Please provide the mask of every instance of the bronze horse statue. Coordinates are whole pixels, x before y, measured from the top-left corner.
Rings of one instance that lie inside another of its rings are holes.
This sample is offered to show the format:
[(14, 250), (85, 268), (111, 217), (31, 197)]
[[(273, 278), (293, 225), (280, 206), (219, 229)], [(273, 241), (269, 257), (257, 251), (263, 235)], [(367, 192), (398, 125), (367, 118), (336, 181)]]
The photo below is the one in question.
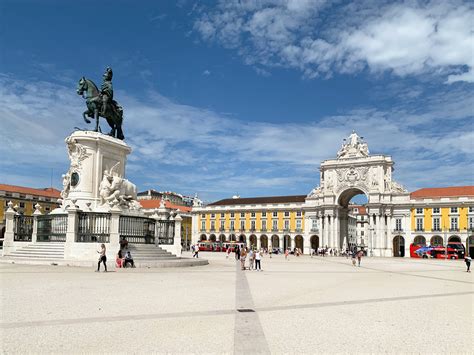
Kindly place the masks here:
[(82, 77), (79, 81), (77, 89), (77, 93), (86, 99), (87, 110), (83, 112), (83, 117), (86, 123), (92, 123), (87, 117), (92, 118), (96, 120), (96, 126), (95, 131), (99, 133), (99, 117), (104, 117), (111, 128), (110, 136), (123, 140), (124, 136), (122, 131), (123, 113), (122, 109), (115, 100), (110, 100), (104, 111), (102, 108), (103, 103), (102, 99), (102, 95), (93, 81), (84, 77)]

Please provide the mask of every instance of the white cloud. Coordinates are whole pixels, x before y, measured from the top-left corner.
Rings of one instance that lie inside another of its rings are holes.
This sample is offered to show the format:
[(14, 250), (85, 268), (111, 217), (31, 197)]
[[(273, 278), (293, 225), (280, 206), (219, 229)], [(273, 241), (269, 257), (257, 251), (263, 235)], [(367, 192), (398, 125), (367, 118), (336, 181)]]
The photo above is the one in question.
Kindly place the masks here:
[(195, 29), (206, 40), (214, 40), (229, 48), (236, 48), (247, 64), (254, 65), (291, 67), (301, 70), (306, 77), (329, 76), (334, 72), (356, 73), (366, 68), (373, 72), (390, 71), (397, 76), (428, 74), (439, 75), (445, 78), (446, 83), (461, 81), (474, 82), (474, 49), (473, 24), (474, 10), (471, 4), (460, 1), (409, 1), (398, 3), (373, 2), (368, 0), (343, 6), (337, 2), (311, 1), (221, 1), (215, 10), (203, 14), (195, 23)]
[[(247, 122), (208, 110), (176, 103), (155, 92), (149, 92), (147, 99), (139, 99), (117, 91), (115, 97), (125, 108), (125, 133), (127, 142), (134, 148), (129, 160), (128, 177), (143, 189), (151, 186), (191, 194), (197, 191), (208, 200), (237, 193), (244, 195), (307, 193), (318, 181), (317, 168), (322, 160), (334, 157), (343, 139), (354, 129), (367, 139), (371, 152), (392, 155), (397, 164), (396, 179), (412, 189), (423, 186), (471, 184), (473, 179), (467, 172), (473, 168), (474, 134), (472, 127), (472, 94), (446, 88), (447, 92), (436, 95), (423, 102), (421, 97), (413, 108), (402, 106), (386, 110), (374, 108), (357, 109), (324, 118), (318, 122), (286, 123), (279, 124)], [(54, 167), (58, 186), (60, 173), (67, 170), (67, 157), (64, 140), (74, 126), (93, 128), (82, 122), (81, 112), (86, 108), (82, 98), (76, 95), (73, 88), (45, 82), (28, 83), (0, 76), (0, 157), (0, 183), (25, 183), (28, 177), (32, 186), (49, 183), (50, 166)], [(20, 180), (14, 177), (22, 174), (26, 177)]]

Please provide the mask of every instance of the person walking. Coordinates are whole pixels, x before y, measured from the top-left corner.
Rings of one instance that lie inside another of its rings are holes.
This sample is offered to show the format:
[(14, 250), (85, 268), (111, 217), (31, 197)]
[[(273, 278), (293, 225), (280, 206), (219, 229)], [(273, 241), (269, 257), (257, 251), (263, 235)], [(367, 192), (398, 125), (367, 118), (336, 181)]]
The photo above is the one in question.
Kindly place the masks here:
[(226, 259), (228, 259), (230, 254), (231, 250), (230, 246), (229, 246), (226, 251)]
[(361, 250), (357, 253), (357, 257), (358, 265), (360, 268), (361, 259), (363, 255), (363, 251)]
[(240, 250), (240, 255), (241, 269), (244, 270), (245, 270), (245, 262), (247, 254), (247, 252), (246, 247), (242, 247), (241, 252)]
[(466, 272), (470, 272), (471, 258), (469, 255), (466, 255), (464, 260), (467, 268)]
[(355, 251), (353, 252), (352, 253), (351, 258), (352, 264), (355, 268), (356, 264), (356, 255)]
[(104, 272), (107, 272), (107, 268), (106, 261), (107, 261), (106, 254), (106, 249), (105, 244), (101, 244), (101, 250), (96, 252), (100, 254), (99, 255), (98, 266), (96, 272), (100, 272), (100, 266), (102, 262), (104, 265)]
[(289, 250), (287, 249), (285, 249), (285, 258), (288, 262), (289, 258), (288, 260)]
[(249, 262), (249, 270), (253, 270), (254, 262), (254, 252), (251, 247), (248, 254)]
[(199, 246), (197, 243), (195, 246), (194, 252), (195, 250), (195, 254), (194, 254), (196, 258), (198, 258), (199, 250)]
[(235, 258), (236, 260), (240, 260), (240, 248), (237, 244), (235, 247)]
[(262, 255), (260, 251), (258, 249), (255, 253), (255, 270), (258, 271), (262, 271), (261, 268), (261, 261)]

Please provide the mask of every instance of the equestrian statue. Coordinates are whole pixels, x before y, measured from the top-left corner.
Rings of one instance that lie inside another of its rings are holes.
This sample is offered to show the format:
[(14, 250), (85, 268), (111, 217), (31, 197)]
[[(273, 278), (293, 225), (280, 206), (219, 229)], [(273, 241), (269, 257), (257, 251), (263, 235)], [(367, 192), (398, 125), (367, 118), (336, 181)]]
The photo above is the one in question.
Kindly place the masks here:
[(79, 81), (77, 89), (77, 93), (86, 99), (87, 110), (83, 112), (83, 117), (87, 124), (92, 122), (87, 117), (95, 119), (96, 125), (95, 131), (99, 133), (99, 117), (104, 117), (111, 128), (110, 136), (123, 140), (124, 137), (122, 129), (123, 115), (123, 109), (113, 98), (113, 90), (112, 81), (113, 73), (111, 68), (107, 67), (103, 76), (103, 82), (100, 91), (92, 80), (82, 77)]

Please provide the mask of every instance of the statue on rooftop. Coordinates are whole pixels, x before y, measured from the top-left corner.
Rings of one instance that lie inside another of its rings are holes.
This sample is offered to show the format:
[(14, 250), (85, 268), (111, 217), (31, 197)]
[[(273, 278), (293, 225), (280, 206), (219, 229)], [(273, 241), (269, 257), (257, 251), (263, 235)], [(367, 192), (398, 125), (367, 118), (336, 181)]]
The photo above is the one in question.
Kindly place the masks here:
[(87, 117), (96, 119), (96, 127), (95, 131), (99, 132), (99, 117), (102, 117), (106, 119), (111, 128), (109, 135), (122, 140), (124, 139), (122, 128), (123, 116), (123, 109), (113, 98), (113, 89), (112, 82), (113, 72), (111, 68), (107, 67), (103, 76), (103, 82), (100, 91), (92, 80), (82, 77), (79, 81), (77, 89), (77, 93), (86, 99), (87, 110), (83, 114), (83, 118), (88, 123), (92, 122)]

